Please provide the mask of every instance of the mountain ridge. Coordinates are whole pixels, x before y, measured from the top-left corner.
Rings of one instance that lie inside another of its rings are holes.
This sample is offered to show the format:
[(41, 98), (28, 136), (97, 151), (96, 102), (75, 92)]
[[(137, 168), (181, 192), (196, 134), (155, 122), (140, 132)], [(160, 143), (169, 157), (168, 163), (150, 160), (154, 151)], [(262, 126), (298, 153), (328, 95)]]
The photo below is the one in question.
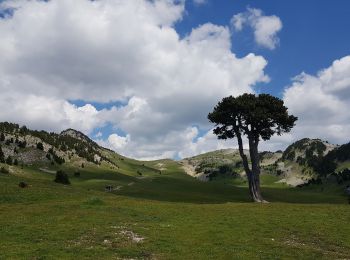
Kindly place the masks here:
[[(138, 165), (145, 165), (140, 161), (125, 157), (107, 148), (101, 146), (80, 131), (70, 128), (59, 133), (31, 130), (24, 126), (3, 121), (0, 125), (0, 145), (3, 155), (2, 162), (6, 161), (18, 164), (34, 164), (41, 163), (55, 165), (62, 165), (66, 163), (73, 163), (77, 167), (89, 163), (98, 166), (105, 162), (111, 169), (118, 169), (120, 163), (124, 160), (131, 160)], [(339, 155), (338, 149), (342, 149), (345, 154), (347, 150), (347, 146), (334, 145), (320, 139), (303, 138), (291, 144), (283, 151), (270, 152), (268, 151), (260, 152), (262, 174), (269, 173), (278, 176), (279, 182), (294, 186), (303, 185), (314, 179), (342, 170), (348, 169), (348, 162), (350, 158), (346, 157), (341, 161), (344, 156)], [(185, 172), (190, 175), (203, 181), (209, 181), (219, 177), (235, 178), (236, 177), (245, 178), (245, 174), (238, 149), (229, 148), (209, 152), (182, 159), (178, 163), (182, 165)], [(154, 168), (148, 170), (156, 172), (163, 168), (161, 161), (154, 161)], [(249, 158), (249, 150), (244, 150), (244, 151)], [(143, 170), (135, 170), (138, 172)]]

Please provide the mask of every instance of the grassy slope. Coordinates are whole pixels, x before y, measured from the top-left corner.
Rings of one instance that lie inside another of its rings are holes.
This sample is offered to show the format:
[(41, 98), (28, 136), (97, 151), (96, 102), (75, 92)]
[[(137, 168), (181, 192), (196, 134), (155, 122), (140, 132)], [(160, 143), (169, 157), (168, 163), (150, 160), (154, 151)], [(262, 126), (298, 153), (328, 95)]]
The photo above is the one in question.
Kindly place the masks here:
[[(117, 158), (119, 167), (117, 172), (104, 165), (98, 168), (88, 164), (84, 169), (80, 169), (81, 178), (73, 178), (72, 173), (76, 170), (66, 165), (65, 169), (70, 175), (72, 186), (64, 186), (53, 182), (54, 175), (37, 171), (38, 165), (23, 169), (15, 168), (16, 174), (6, 175), (0, 173), (0, 246), (1, 258), (22, 259), (48, 259), (103, 258), (112, 259), (129, 258), (186, 259), (232, 259), (232, 255), (238, 258), (291, 258), (313, 259), (318, 258), (330, 259), (339, 258), (346, 259), (350, 254), (350, 228), (348, 224), (350, 213), (350, 208), (339, 187), (327, 187), (320, 193), (320, 187), (304, 189), (291, 189), (282, 185), (276, 186), (272, 175), (262, 175), (264, 197), (275, 203), (263, 205), (250, 203), (245, 184), (235, 185), (221, 182), (203, 183), (183, 174), (177, 163), (169, 161), (161, 161), (168, 170), (160, 172), (152, 169), (160, 162), (140, 162)], [(141, 243), (134, 243), (120, 232), (125, 230), (135, 232), (146, 239)], [(109, 193), (103, 192), (106, 184), (121, 186), (120, 190)], [(19, 189), (17, 183), (23, 180), (32, 185), (26, 189)], [(136, 171), (143, 172), (141, 177)]]

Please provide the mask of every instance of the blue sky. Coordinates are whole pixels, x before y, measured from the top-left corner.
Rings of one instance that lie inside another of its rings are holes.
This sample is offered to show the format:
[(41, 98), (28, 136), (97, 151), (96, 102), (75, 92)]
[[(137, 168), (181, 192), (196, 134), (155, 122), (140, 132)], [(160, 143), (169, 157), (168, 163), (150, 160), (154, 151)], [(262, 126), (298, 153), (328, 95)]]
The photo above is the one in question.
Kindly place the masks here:
[(253, 39), (253, 33), (248, 27), (242, 32), (234, 33), (232, 37), (232, 51), (242, 57), (251, 52), (264, 56), (269, 63), (265, 70), (271, 78), (271, 82), (259, 85), (258, 91), (280, 96), (284, 88), (291, 83), (290, 79), (304, 71), (310, 74), (315, 74), (321, 68), (326, 68), (335, 60), (349, 54), (350, 38), (349, 30), (350, 26), (350, 1), (344, 0), (299, 0), (289, 1), (263, 0), (259, 1), (243, 0), (208, 0), (205, 4), (199, 5), (189, 1), (185, 4), (188, 14), (175, 26), (181, 35), (187, 35), (193, 28), (205, 23), (209, 22), (226, 26), (229, 22), (233, 14), (244, 12), (248, 7), (261, 9), (267, 15), (276, 15), (282, 20), (283, 28), (278, 34), (280, 45), (272, 51), (258, 46)]
[(225, 96), (241, 94), (245, 92), (269, 93), (283, 99), (291, 112), (300, 118), (291, 133), (260, 144), (262, 150), (284, 149), (288, 144), (303, 137), (320, 138), (335, 143), (349, 142), (350, 116), (346, 111), (350, 104), (350, 1), (344, 0), (274, 0), (246, 1), (240, 0), (159, 0), (101, 1), (79, 0), (26, 1), (2, 0), (0, 4), (0, 52), (2, 56), (0, 62), (0, 121), (10, 121), (26, 125), (31, 128), (58, 132), (68, 128), (74, 128), (87, 134), (101, 144), (124, 155), (140, 159), (180, 158), (212, 150), (237, 146), (234, 141), (225, 142), (217, 140), (211, 132), (212, 126), (206, 117), (216, 103)]

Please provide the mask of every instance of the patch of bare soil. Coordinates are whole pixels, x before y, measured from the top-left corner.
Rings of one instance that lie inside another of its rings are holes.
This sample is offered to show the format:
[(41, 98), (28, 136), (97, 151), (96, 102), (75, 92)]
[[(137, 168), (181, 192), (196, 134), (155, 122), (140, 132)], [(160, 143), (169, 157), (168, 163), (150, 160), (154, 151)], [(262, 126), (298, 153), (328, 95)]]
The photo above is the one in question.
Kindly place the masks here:
[(207, 181), (209, 180), (207, 176), (203, 173), (202, 172), (198, 173), (195, 171), (195, 167), (188, 162), (187, 160), (183, 160), (182, 167), (187, 174), (195, 178), (196, 178), (201, 181)]

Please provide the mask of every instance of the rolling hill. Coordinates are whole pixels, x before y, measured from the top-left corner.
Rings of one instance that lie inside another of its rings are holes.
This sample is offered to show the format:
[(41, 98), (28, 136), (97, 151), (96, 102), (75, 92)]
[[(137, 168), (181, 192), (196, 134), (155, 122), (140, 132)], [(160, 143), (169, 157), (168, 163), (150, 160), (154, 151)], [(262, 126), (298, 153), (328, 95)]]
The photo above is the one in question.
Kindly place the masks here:
[[(186, 174), (183, 169), (184, 163), (171, 160), (139, 161), (127, 158), (100, 146), (78, 131), (70, 129), (59, 134), (34, 131), (13, 124), (1, 123), (0, 130), (4, 137), (0, 144), (6, 161), (10, 155), (11, 164), (1, 162), (0, 167), (6, 170), (0, 173), (0, 242), (1, 259), (215, 259), (230, 259), (234, 257), (246, 259), (270, 258), (287, 259), (347, 259), (350, 254), (350, 241), (348, 219), (350, 209), (342, 188), (347, 184), (330, 183), (294, 188), (277, 181), (282, 178), (267, 167), (262, 175), (263, 196), (272, 203), (264, 205), (251, 203), (239, 160), (235, 150), (221, 150), (187, 159), (188, 163), (202, 162), (200, 170), (217, 172), (210, 182), (202, 182)], [(270, 166), (283, 157), (283, 153), (262, 153), (262, 165)], [(67, 172), (71, 185), (64, 185), (53, 181), (57, 170)], [(338, 161), (345, 159), (334, 152), (330, 156)], [(28, 185), (24, 188), (18, 187), (21, 182)], [(109, 185), (112, 189), (106, 190)]]
[[(338, 176), (339, 173), (349, 168), (349, 151), (350, 144), (346, 144), (341, 146), (328, 143), (319, 139), (312, 139), (304, 138), (288, 146), (285, 151), (269, 152), (260, 152), (260, 161), (262, 176), (271, 175), (276, 176), (276, 183), (286, 183), (287, 185), (294, 186), (304, 185), (322, 178), (332, 179), (329, 176)], [(238, 150), (232, 149), (224, 149), (210, 152), (181, 160), (183, 167), (188, 174), (203, 181), (213, 181), (232, 179), (236, 179), (236, 182), (244, 182), (246, 178)], [(245, 152), (249, 159), (249, 152), (245, 151)]]

